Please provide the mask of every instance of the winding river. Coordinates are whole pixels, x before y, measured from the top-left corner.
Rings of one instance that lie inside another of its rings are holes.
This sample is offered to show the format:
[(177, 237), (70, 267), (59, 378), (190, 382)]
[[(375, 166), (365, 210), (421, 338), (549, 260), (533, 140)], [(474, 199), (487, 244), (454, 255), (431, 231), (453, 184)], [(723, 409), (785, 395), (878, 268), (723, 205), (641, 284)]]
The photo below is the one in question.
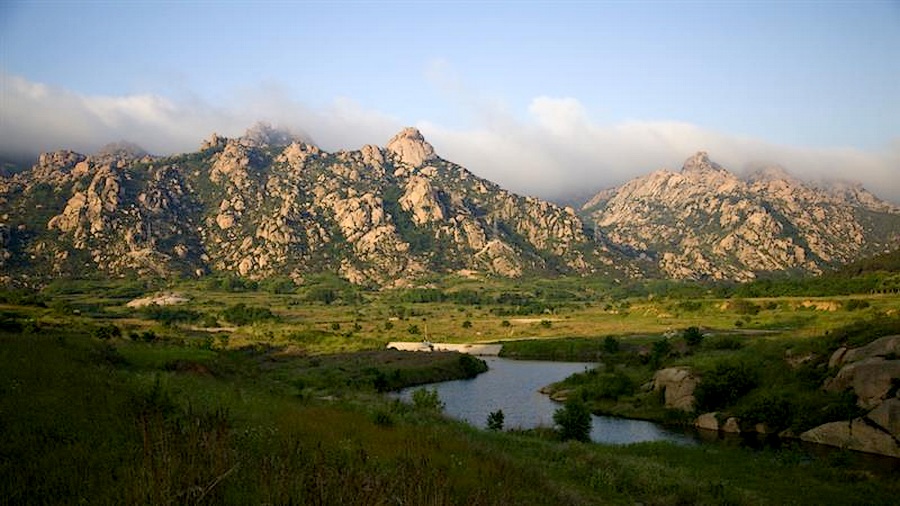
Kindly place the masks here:
[[(529, 429), (541, 426), (553, 427), (553, 413), (561, 406), (538, 391), (542, 387), (561, 380), (572, 374), (592, 368), (595, 364), (587, 363), (513, 360), (495, 357), (487, 357), (489, 370), (473, 379), (442, 382), (426, 386), (435, 389), (446, 406), (444, 411), (451, 417), (465, 421), (475, 426), (485, 428), (489, 413), (501, 409), (505, 418), (504, 427)], [(593, 415), (591, 437), (594, 442), (613, 444), (625, 444), (649, 441), (669, 441), (681, 444), (696, 444), (697, 440), (693, 436), (669, 430), (651, 422)], [(413, 391), (421, 387), (413, 387), (400, 392), (400, 398), (409, 401)]]

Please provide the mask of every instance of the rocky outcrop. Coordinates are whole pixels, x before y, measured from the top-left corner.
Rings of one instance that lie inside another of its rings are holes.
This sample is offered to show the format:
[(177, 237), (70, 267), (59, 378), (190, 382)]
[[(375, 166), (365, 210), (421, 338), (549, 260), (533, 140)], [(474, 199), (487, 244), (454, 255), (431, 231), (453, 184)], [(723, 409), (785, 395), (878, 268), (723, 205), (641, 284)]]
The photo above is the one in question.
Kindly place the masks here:
[(391, 139), (388, 143), (386, 147), (388, 151), (397, 157), (399, 161), (412, 167), (421, 167), (426, 161), (435, 160), (436, 156), (433, 148), (416, 128), (405, 128)]
[(166, 158), (149, 158), (124, 147), (88, 157), (70, 152), (47, 153), (34, 168), (0, 184), (0, 216), (9, 215), (9, 228), (37, 219), (29, 210), (44, 205), (42, 230), (29, 236), (23, 255), (8, 260), (22, 276), (38, 265), (59, 276), (92, 268), (118, 275), (133, 272), (166, 276), (178, 273), (197, 275), (220, 271), (250, 278), (285, 276), (299, 281), (312, 272), (335, 272), (355, 283), (377, 286), (403, 286), (428, 273), (454, 272), (515, 277), (531, 271), (583, 274), (595, 272), (623, 273), (622, 254), (590, 234), (575, 212), (537, 199), (513, 194), (435, 155), (433, 148), (416, 129), (404, 129), (383, 148), (368, 145), (357, 151), (326, 152), (303, 139), (261, 124), (237, 139), (213, 135), (198, 152)]
[(865, 416), (849, 421), (828, 423), (814, 428), (799, 435), (803, 440), (860, 451), (900, 457), (900, 390), (900, 360), (895, 359), (900, 341), (900, 335), (881, 338), (865, 346), (853, 349), (841, 348), (834, 352), (829, 361), (831, 367), (841, 367), (835, 376), (824, 383), (824, 390), (835, 392), (850, 390), (857, 396), (857, 405), (870, 411)]
[(801, 434), (800, 439), (804, 441), (832, 446), (869, 453), (873, 453), (895, 457), (900, 457), (900, 446), (895, 438), (883, 430), (868, 423), (862, 417), (848, 422), (831, 422), (814, 428)]
[(886, 360), (880, 357), (872, 357), (845, 365), (834, 378), (828, 381), (825, 386), (825, 390), (837, 392), (851, 389), (858, 398), (857, 402), (860, 407), (868, 409), (874, 408), (884, 400), (896, 387), (894, 383), (900, 379), (900, 360)]
[(440, 157), (416, 128), (400, 131), (384, 148), (367, 145), (356, 151), (325, 152), (306, 138), (259, 124), (237, 139), (212, 135), (197, 152), (163, 158), (149, 156), (134, 144), (114, 144), (91, 156), (65, 151), (43, 154), (32, 169), (0, 179), (0, 221), (7, 226), (0, 253), (5, 271), (12, 277), (61, 276), (97, 269), (111, 274), (204, 275), (215, 271), (253, 278), (284, 276), (297, 280), (316, 272), (334, 272), (357, 283), (376, 286), (406, 286), (425, 274), (458, 272), (515, 277), (531, 272), (585, 275), (604, 274), (620, 279), (659, 272), (678, 278), (750, 279), (758, 272), (786, 269), (814, 271), (891, 243), (867, 228), (866, 223), (892, 224), (900, 213), (859, 188), (833, 192), (805, 185), (777, 169), (764, 170), (742, 180), (700, 153), (687, 160), (681, 172), (659, 171), (597, 196), (586, 210), (595, 226), (587, 226), (574, 209), (511, 193)]
[(655, 374), (653, 380), (653, 391), (664, 391), (665, 406), (668, 408), (679, 409), (685, 411), (693, 411), (695, 403), (694, 391), (699, 383), (698, 379), (690, 368), (686, 367), (674, 367), (659, 370)]
[(900, 440), (900, 398), (892, 398), (886, 400), (866, 415), (866, 419), (894, 437), (896, 439)]
[[(845, 348), (841, 348), (833, 354), (832, 359), (829, 363), (830, 367), (838, 366), (870, 358), (879, 357), (900, 356), (900, 336), (889, 336), (880, 338), (865, 346), (849, 350)], [(843, 349), (844, 353), (838, 353)]]
[(865, 346), (853, 349), (840, 348), (833, 353), (829, 361), (829, 367), (842, 367), (834, 377), (826, 381), (824, 388), (829, 391), (838, 392), (851, 389), (857, 397), (859, 406), (868, 409), (874, 408), (896, 392), (896, 385), (900, 380), (900, 359), (896, 359), (900, 351), (900, 336), (888, 336), (876, 340)]
[(900, 225), (900, 209), (882, 202), (864, 190), (818, 188), (794, 178), (778, 167), (766, 167), (741, 178), (712, 161), (705, 152), (699, 152), (685, 161), (680, 172), (661, 170), (628, 182), (620, 187), (602, 192), (590, 200), (582, 210), (613, 243), (626, 246), (655, 259), (660, 269), (670, 277), (681, 279), (726, 279), (748, 281), (765, 272), (796, 270), (818, 273), (827, 267), (900, 245), (898, 233), (872, 225), (874, 216)]

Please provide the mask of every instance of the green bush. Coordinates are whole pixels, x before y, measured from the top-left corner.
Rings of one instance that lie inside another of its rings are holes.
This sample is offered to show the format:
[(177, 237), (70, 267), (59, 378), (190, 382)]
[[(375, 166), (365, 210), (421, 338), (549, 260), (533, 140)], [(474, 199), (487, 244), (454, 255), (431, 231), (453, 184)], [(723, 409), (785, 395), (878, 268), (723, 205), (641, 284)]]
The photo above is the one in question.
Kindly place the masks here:
[(121, 330), (116, 326), (112, 324), (107, 324), (96, 327), (93, 332), (93, 336), (100, 339), (105, 340), (121, 337)]
[(554, 412), (553, 419), (558, 428), (559, 437), (563, 440), (574, 440), (584, 442), (590, 441), (591, 419), (591, 414), (587, 407), (580, 399), (572, 398), (566, 402), (564, 406)]
[(605, 336), (603, 343), (603, 349), (604, 353), (612, 355), (618, 352), (620, 348), (620, 343), (615, 337), (611, 336)]
[(720, 336), (714, 336), (704, 341), (704, 348), (715, 350), (737, 350), (743, 348), (743, 343), (739, 337), (728, 335), (724, 335)]
[(682, 336), (685, 341), (688, 345), (693, 347), (700, 345), (704, 337), (703, 333), (697, 326), (692, 326), (687, 328), (682, 332)]
[(588, 376), (593, 376), (585, 386), (582, 391), (585, 399), (598, 399), (617, 400), (621, 397), (631, 395), (636, 391), (636, 387), (635, 383), (631, 378), (620, 371), (612, 373), (596, 373), (596, 369), (589, 372)]
[(426, 411), (434, 411), (438, 412), (443, 411), (445, 405), (440, 399), (439, 395), (436, 389), (421, 388), (414, 391), (412, 397), (413, 405), (418, 409)]
[(698, 408), (703, 411), (714, 411), (732, 405), (738, 400), (758, 385), (759, 375), (756, 369), (744, 362), (718, 362), (713, 369), (702, 374), (700, 383), (695, 391), (695, 395)]
[(168, 326), (179, 324), (191, 323), (199, 321), (203, 315), (195, 311), (180, 307), (162, 306), (156, 304), (152, 304), (143, 308), (141, 312), (146, 318), (154, 320)]
[(783, 393), (771, 392), (763, 392), (758, 395), (752, 395), (736, 414), (743, 424), (752, 425), (763, 423), (771, 430), (781, 430), (790, 426), (793, 421), (795, 406), (791, 399)]
[(494, 431), (499, 431), (503, 430), (505, 420), (505, 416), (502, 410), (499, 410), (489, 413), (487, 420), (487, 429)]
[(461, 368), (467, 377), (472, 378), (483, 372), (487, 371), (488, 367), (484, 361), (474, 356), (466, 354), (461, 354), (458, 361)]
[(761, 311), (761, 307), (747, 300), (738, 298), (730, 301), (729, 308), (738, 314), (745, 315), (756, 315)]
[(267, 308), (256, 306), (249, 306), (243, 303), (238, 303), (227, 308), (221, 313), (222, 318), (231, 323), (237, 325), (245, 325), (257, 322), (269, 320), (277, 320), (276, 316)]

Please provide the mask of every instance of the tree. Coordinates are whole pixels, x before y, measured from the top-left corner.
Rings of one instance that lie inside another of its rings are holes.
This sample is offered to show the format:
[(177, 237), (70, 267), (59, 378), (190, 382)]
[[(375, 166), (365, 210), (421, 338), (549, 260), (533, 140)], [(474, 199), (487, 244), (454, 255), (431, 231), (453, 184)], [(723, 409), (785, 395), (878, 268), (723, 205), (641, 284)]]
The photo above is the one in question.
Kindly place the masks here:
[(607, 336), (603, 342), (603, 349), (605, 353), (610, 354), (614, 354), (618, 352), (620, 348), (619, 342), (615, 337), (611, 336)]
[(692, 347), (699, 345), (702, 341), (704, 336), (700, 329), (694, 325), (683, 330), (682, 335), (683, 338), (686, 343), (687, 344)]
[(414, 391), (412, 395), (412, 400), (415, 407), (427, 411), (432, 411), (441, 412), (444, 408), (444, 404), (440, 399), (439, 395), (436, 389), (431, 389), (423, 388)]
[(560, 437), (563, 441), (572, 439), (583, 442), (590, 442), (591, 418), (591, 413), (583, 402), (580, 399), (574, 398), (567, 401), (563, 407), (555, 411), (553, 418), (554, 422), (558, 427)]
[(503, 430), (505, 416), (501, 408), (496, 411), (492, 412), (488, 415), (487, 422), (487, 426), (489, 430), (495, 431), (499, 431)]

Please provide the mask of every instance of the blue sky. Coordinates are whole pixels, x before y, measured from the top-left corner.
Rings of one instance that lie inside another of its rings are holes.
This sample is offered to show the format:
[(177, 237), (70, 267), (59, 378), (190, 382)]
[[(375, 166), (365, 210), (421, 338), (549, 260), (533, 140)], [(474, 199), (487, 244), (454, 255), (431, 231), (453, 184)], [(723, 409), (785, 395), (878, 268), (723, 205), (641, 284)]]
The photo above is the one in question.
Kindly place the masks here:
[(806, 177), (855, 177), (888, 198), (900, 199), (900, 33), (900, 2), (875, 2), (472, 2), (148, 2), (6, 1), (0, 5), (0, 149), (90, 149), (124, 137), (159, 153), (190, 150), (213, 131), (235, 136), (257, 119), (304, 132), (326, 149), (356, 148), (365, 143), (382, 144), (403, 125), (418, 126), (441, 155), (516, 190), (547, 195), (598, 189), (663, 166), (676, 168), (692, 151), (707, 149), (712, 158), (734, 169), (770, 161)]

